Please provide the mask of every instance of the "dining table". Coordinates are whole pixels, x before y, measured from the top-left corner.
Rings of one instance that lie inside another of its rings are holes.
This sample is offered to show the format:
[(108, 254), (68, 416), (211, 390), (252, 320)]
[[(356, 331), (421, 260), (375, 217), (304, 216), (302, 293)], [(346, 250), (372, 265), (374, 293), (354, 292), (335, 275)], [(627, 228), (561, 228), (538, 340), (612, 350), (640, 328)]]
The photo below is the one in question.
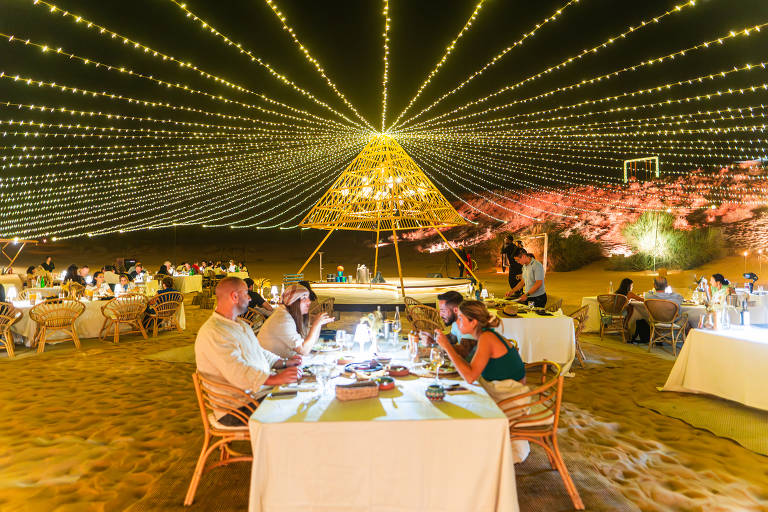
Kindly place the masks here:
[[(395, 379), (395, 389), (379, 392), (377, 397), (346, 401), (338, 400), (332, 386), (352, 381), (341, 376), (334, 378), (330, 386), (299, 389), (293, 397), (267, 396), (250, 418), (249, 426), (253, 457), (249, 502), (249, 512), (321, 510), (327, 511), (414, 512), (519, 511), (515, 472), (507, 418), (481, 386), (463, 384), (468, 392), (446, 395), (442, 401), (432, 402), (424, 395), (433, 378), (411, 376)], [(306, 355), (303, 364), (332, 363), (339, 353)], [(408, 364), (406, 351), (392, 353), (392, 363)]]
[(711, 330), (707, 329), (694, 329), (690, 331), (663, 388), (666, 391), (708, 394), (740, 403), (755, 408), (768, 411), (768, 328), (739, 326), (728, 329)]
[(196, 275), (185, 275), (173, 276), (174, 286), (175, 289), (182, 293), (202, 292), (202, 277), (201, 273)]
[(500, 325), (494, 329), (505, 338), (515, 340), (522, 360), (526, 363), (548, 360), (559, 364), (562, 372), (568, 372), (576, 355), (574, 322), (572, 318), (564, 314), (560, 310), (543, 314), (521, 309), (518, 314), (512, 317), (499, 310), (490, 310), (500, 318)]

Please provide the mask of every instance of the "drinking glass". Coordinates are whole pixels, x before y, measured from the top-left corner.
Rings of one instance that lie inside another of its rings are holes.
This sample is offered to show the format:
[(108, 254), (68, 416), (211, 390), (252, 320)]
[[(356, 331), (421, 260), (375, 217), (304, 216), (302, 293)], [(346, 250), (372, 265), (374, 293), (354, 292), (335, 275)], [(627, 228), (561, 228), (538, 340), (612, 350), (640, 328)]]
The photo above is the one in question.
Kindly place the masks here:
[(398, 344), (400, 340), (400, 333), (402, 329), (402, 324), (400, 320), (399, 319), (395, 319), (392, 323), (391, 329), (394, 336), (395, 343)]
[(344, 335), (343, 344), (343, 349), (345, 352), (349, 352), (352, 350), (354, 343), (354, 334), (352, 333), (348, 333)]
[(430, 360), (435, 370), (435, 384), (439, 384), (439, 372), (440, 368), (444, 363), (445, 361), (442, 349), (440, 347), (431, 349), (430, 354)]
[(528, 307), (531, 309), (533, 309), (535, 305), (534, 301), (529, 301), (528, 303)]
[(336, 333), (336, 344), (341, 348), (343, 348), (345, 339), (346, 337), (346, 332), (343, 330), (337, 330)]

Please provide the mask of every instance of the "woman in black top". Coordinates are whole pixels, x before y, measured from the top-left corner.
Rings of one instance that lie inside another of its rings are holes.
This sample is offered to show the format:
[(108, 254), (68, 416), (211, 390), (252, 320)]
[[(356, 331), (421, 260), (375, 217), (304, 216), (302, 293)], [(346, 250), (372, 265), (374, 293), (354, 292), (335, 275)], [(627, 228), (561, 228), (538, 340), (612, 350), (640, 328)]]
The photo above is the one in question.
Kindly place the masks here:
[(41, 265), (41, 266), (45, 271), (49, 272), (53, 272), (54, 268), (55, 270), (55, 265), (53, 261), (51, 256), (47, 256), (45, 260)]

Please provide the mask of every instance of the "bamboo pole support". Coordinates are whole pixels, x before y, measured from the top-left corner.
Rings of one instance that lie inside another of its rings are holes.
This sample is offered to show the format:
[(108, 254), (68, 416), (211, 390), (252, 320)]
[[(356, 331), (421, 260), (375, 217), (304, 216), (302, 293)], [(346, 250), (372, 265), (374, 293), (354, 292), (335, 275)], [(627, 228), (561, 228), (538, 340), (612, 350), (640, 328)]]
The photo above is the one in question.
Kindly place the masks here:
[(311, 254), (309, 257), (297, 272), (297, 274), (301, 274), (305, 268), (311, 261), (314, 256), (319, 250), (335, 230), (336, 226), (332, 227), (327, 234)]
[(405, 292), (404, 283), (400, 258), (398, 245), (397, 238), (397, 234), (394, 223), (393, 224), (392, 232), (393, 231), (394, 242), (398, 272), (401, 288), (402, 296), (405, 297)]
[(478, 277), (473, 271), (460, 256), (457, 252), (452, 245), (437, 227), (432, 224), (433, 229), (435, 229), (441, 238), (445, 241), (449, 248), (466, 269), (472, 276), (475, 280), (477, 284), (480, 284), (480, 281)]

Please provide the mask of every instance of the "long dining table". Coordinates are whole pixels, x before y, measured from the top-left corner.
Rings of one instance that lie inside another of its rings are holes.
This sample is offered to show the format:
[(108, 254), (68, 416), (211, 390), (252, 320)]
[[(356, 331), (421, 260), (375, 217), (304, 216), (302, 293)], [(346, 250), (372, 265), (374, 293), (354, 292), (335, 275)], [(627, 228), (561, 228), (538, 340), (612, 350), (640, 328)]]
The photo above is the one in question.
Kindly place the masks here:
[[(414, 512), (519, 511), (507, 417), (481, 387), (467, 385), (470, 393), (447, 395), (442, 402), (429, 402), (424, 392), (433, 379), (410, 377), (396, 379), (396, 389), (380, 392), (378, 397), (351, 401), (339, 401), (331, 391), (299, 391), (295, 397), (265, 399), (251, 417), (249, 424), (253, 456), (249, 506), (249, 512), (321, 510), (327, 511)], [(304, 364), (312, 364), (328, 356), (310, 355), (305, 358)], [(407, 360), (405, 350), (394, 354), (393, 363)], [(330, 383), (347, 382), (342, 376)]]

